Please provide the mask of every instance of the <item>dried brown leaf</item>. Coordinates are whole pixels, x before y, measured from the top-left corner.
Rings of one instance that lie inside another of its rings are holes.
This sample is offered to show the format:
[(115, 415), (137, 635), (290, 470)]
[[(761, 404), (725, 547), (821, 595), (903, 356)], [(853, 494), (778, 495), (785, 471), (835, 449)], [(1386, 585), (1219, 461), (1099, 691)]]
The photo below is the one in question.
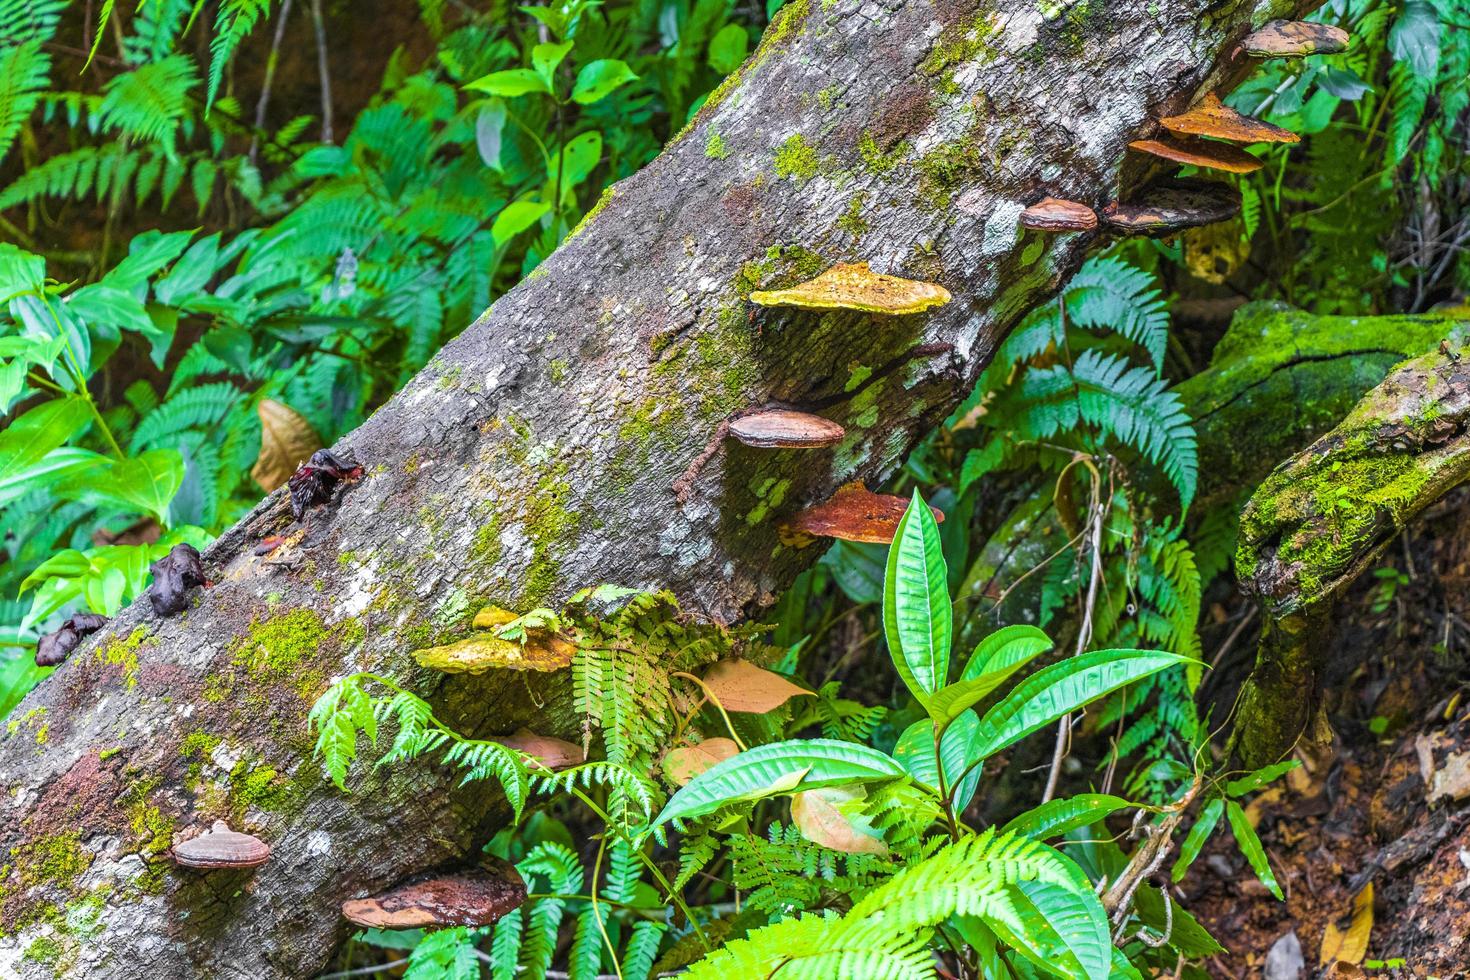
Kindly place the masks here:
[(270, 492), (285, 484), (300, 464), (324, 446), (316, 432), (305, 418), (285, 404), (269, 399), (264, 399), (258, 403), (257, 410), (261, 423), (261, 447), (258, 458), (251, 470), (251, 476), (265, 491)]
[(856, 817), (857, 805), (865, 796), (861, 787), (830, 787), (800, 792), (793, 796), (791, 804), (792, 820), (806, 839), (827, 848), (845, 853), (886, 856), (889, 850), (883, 841), (859, 826), (860, 818)]
[(702, 678), (711, 696), (728, 711), (763, 713), (773, 710), (794, 696), (811, 696), (812, 692), (805, 690), (779, 675), (756, 666), (745, 660), (736, 659), (719, 662)]
[(685, 785), (698, 775), (719, 762), (736, 755), (740, 749), (732, 739), (718, 737), (706, 739), (696, 745), (676, 748), (668, 752), (663, 759), (663, 772), (670, 781), (678, 785)]

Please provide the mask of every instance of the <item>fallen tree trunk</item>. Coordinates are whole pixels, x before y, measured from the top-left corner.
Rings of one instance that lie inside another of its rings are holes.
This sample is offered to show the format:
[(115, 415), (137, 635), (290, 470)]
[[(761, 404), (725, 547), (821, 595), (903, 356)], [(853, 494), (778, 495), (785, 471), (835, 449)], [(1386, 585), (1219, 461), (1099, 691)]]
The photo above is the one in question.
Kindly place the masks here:
[(1258, 599), (1264, 626), (1255, 666), (1241, 694), (1231, 743), (1245, 767), (1258, 767), (1282, 759), (1305, 733), (1331, 737), (1320, 711), (1321, 674), (1332, 635), (1332, 603), (1424, 509), (1470, 477), (1470, 365), (1458, 345), (1404, 362), (1362, 399), (1342, 423), (1274, 471), (1255, 492), (1241, 516), (1237, 574), (1244, 589)]
[[(1033, 7), (998, 13), (987, 2), (792, 3), (750, 61), (660, 159), (609, 193), (585, 228), (461, 336), (343, 444), (366, 468), (337, 504), (310, 513), (304, 537), (261, 556), (253, 546), (288, 523), (281, 492), (268, 498), (205, 555), (214, 584), (185, 615), (156, 620), (135, 603), (26, 699), (1, 750), (0, 972), (20, 976), (293, 978), (313, 973), (347, 932), (338, 904), (431, 866), (459, 860), (505, 817), (504, 807), (483, 788), (455, 789), (425, 765), (362, 776), (345, 797), (321, 778), (305, 733), (304, 712), (333, 676), (365, 668), (410, 678), (460, 730), (485, 735), (529, 725), (550, 735), (576, 731), (561, 675), (526, 671), (447, 679), (413, 672), (409, 651), (463, 632), (481, 603), (525, 610), (601, 582), (674, 590), (688, 610), (722, 621), (769, 600), (813, 556), (780, 546), (777, 519), (852, 479), (880, 480), (964, 392), (1011, 326), (1076, 269), (1092, 237), (1019, 232), (1018, 213), (1046, 192), (1101, 206), (1113, 197), (1127, 143), (1207, 90), (1226, 87), (1248, 67), (1233, 46), (1253, 24), (1302, 12), (1296, 0), (1057, 4), (1067, 12), (1048, 21)], [(956, 302), (920, 317), (751, 312), (750, 289), (786, 285), (840, 259), (946, 284)], [(820, 412), (848, 429), (833, 451), (722, 449), (677, 500), (670, 488), (736, 411), (774, 401)], [(187, 874), (161, 861), (174, 835), (198, 831), (219, 816), (267, 840), (275, 854), (254, 873)]]

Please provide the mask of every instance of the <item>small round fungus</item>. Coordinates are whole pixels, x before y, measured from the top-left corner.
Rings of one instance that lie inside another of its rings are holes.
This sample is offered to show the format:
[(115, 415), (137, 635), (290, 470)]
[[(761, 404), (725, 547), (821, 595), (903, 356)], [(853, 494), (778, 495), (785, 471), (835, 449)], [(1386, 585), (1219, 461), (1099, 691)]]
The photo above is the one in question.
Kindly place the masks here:
[(948, 303), (951, 299), (950, 292), (937, 284), (906, 279), (872, 272), (867, 262), (837, 264), (813, 279), (786, 289), (751, 292), (750, 300), (764, 306), (787, 306), (808, 309), (844, 309), (891, 315), (916, 313)]
[(1174, 162), (1240, 174), (1250, 173), (1261, 168), (1263, 164), (1259, 159), (1236, 147), (1223, 143), (1198, 140), (1187, 142), (1172, 140), (1136, 140), (1129, 144), (1129, 148)]
[[(906, 498), (872, 493), (865, 488), (861, 482), (853, 481), (842, 486), (825, 502), (803, 510), (779, 529), (783, 540), (795, 546), (807, 545), (813, 537), (827, 537), (856, 542), (888, 544), (892, 542), (899, 523), (909, 503)], [(943, 521), (944, 514), (931, 506), (936, 521)]]
[(1346, 49), (1351, 36), (1341, 28), (1331, 25), (1298, 21), (1277, 20), (1268, 23), (1245, 38), (1241, 47), (1247, 55), (1263, 58), (1275, 58), (1337, 53)]
[(1124, 234), (1166, 235), (1188, 228), (1207, 225), (1226, 220), (1239, 213), (1241, 202), (1240, 194), (1229, 185), (1215, 181), (1176, 178), (1147, 186), (1129, 202), (1112, 202), (1099, 215), (1107, 226)]
[(342, 913), (350, 922), (365, 928), (394, 929), (434, 928), (489, 925), (523, 904), (527, 895), (525, 882), (510, 863), (496, 861), (494, 865), (451, 874), (438, 875), (395, 887), (380, 895), (347, 901), (342, 904)]
[(1275, 142), (1280, 143), (1299, 143), (1300, 136), (1286, 129), (1241, 113), (1227, 106), (1211, 92), (1198, 104), (1181, 114), (1162, 118), (1160, 122), (1164, 129), (1176, 134), (1207, 137), (1241, 143)]
[(760, 448), (818, 448), (833, 445), (841, 441), (847, 433), (841, 425), (819, 416), (783, 408), (766, 408), (740, 416), (729, 423), (729, 433), (745, 445)]
[(269, 859), (271, 852), (270, 846), (254, 836), (233, 831), (224, 821), (216, 821), (210, 830), (193, 838), (174, 844), (171, 849), (172, 857), (179, 866), (200, 869), (250, 868), (263, 864)]
[(1050, 231), (1084, 231), (1096, 229), (1098, 223), (1096, 213), (1089, 207), (1081, 203), (1050, 197), (1046, 197), (1022, 211), (1020, 222), (1022, 226), (1030, 229)]

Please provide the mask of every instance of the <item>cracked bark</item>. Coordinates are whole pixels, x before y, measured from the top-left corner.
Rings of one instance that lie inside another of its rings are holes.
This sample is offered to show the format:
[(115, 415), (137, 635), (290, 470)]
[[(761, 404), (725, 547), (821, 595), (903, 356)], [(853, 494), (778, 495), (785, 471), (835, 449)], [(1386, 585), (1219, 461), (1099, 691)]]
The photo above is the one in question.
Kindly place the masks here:
[[(432, 694), (442, 717), (466, 732), (574, 734), (565, 678), (554, 674), (431, 677), (414, 668), (408, 651), (463, 631), (481, 602), (523, 610), (599, 582), (673, 589), (688, 610), (725, 621), (767, 601), (815, 554), (778, 547), (776, 522), (854, 478), (879, 481), (964, 392), (1015, 321), (1074, 272), (1094, 237), (1018, 232), (1019, 211), (1048, 192), (1101, 207), (1114, 196), (1127, 142), (1250, 67), (1231, 52), (1253, 24), (1302, 12), (1298, 0), (1087, 3), (1050, 22), (1027, 8), (959, 0), (841, 0), (788, 7), (744, 70), (656, 162), (617, 186), (588, 226), (446, 348), (402, 392), (336, 448), (353, 450), (368, 471), (335, 506), (311, 514), (305, 539), (260, 557), (253, 545), (286, 521), (283, 493), (272, 494), (206, 554), (214, 584), (185, 616), (153, 621), (137, 603), (81, 648), (16, 711), (17, 727), (0, 745), (0, 973), (22, 976), (281, 978), (311, 975), (348, 932), (338, 903), (463, 856), (505, 820), (504, 806), (484, 787), (454, 788), (431, 765), (358, 773), (350, 797), (334, 792), (309, 758), (303, 713), (332, 676), (366, 668), (391, 673)], [(749, 289), (781, 287), (831, 262), (868, 259), (879, 270), (939, 281), (957, 296), (948, 307), (911, 319), (750, 309)], [(670, 486), (730, 414), (767, 401), (819, 408), (850, 434), (834, 451), (757, 451), (726, 442), (677, 503)], [(248, 876), (193, 875), (156, 862), (174, 834), (198, 832), (220, 815), (271, 843), (273, 860)], [(50, 965), (24, 954), (41, 937), (56, 944)]]

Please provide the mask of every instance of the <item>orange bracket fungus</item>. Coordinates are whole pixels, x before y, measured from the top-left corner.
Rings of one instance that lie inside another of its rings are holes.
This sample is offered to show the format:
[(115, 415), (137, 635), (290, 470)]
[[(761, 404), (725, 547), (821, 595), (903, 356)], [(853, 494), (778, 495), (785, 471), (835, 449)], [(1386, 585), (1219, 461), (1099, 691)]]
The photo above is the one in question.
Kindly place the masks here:
[(1114, 230), (1127, 234), (1162, 235), (1227, 220), (1239, 213), (1241, 202), (1238, 192), (1226, 184), (1214, 181), (1176, 178), (1145, 187), (1132, 202), (1113, 202), (1103, 209), (1100, 215), (1104, 223)]
[(1019, 224), (1029, 229), (1049, 231), (1086, 231), (1095, 229), (1098, 224), (1096, 213), (1089, 207), (1081, 203), (1050, 197), (1046, 197), (1022, 211)]
[(1197, 140), (1186, 143), (1172, 140), (1138, 140), (1128, 143), (1131, 149), (1153, 155), (1173, 162), (1240, 174), (1250, 173), (1261, 168), (1263, 164), (1260, 160), (1241, 149), (1224, 143)]
[(786, 289), (751, 292), (750, 300), (763, 306), (787, 306), (805, 309), (844, 309), (888, 315), (912, 314), (943, 305), (951, 300), (951, 294), (940, 285), (871, 272), (867, 262), (837, 264), (813, 279)]
[(1164, 129), (1179, 135), (1200, 136), (1242, 143), (1274, 142), (1279, 143), (1299, 143), (1299, 135), (1283, 128), (1253, 117), (1245, 115), (1227, 106), (1211, 92), (1198, 104), (1181, 114), (1161, 118), (1160, 123)]
[(204, 870), (250, 868), (263, 864), (269, 859), (271, 851), (269, 846), (254, 836), (232, 831), (224, 821), (215, 821), (210, 831), (172, 846), (171, 853), (174, 860), (180, 866)]
[(1337, 53), (1347, 49), (1350, 35), (1341, 28), (1325, 24), (1295, 21), (1276, 20), (1268, 23), (1242, 40), (1242, 50), (1252, 57), (1275, 58)]
[(823, 417), (798, 411), (779, 408), (765, 408), (731, 419), (728, 429), (729, 434), (745, 445), (760, 448), (817, 448), (834, 445), (842, 441), (846, 433), (842, 426)]
[[(827, 537), (857, 542), (887, 544), (892, 542), (899, 522), (910, 502), (905, 498), (871, 493), (859, 481), (843, 484), (827, 502), (807, 508), (779, 528), (784, 543), (800, 547), (810, 544), (815, 537)], [(943, 513), (931, 506), (936, 521), (944, 521)]]
[(525, 882), (513, 866), (497, 861), (492, 867), (436, 876), (396, 887), (378, 896), (347, 901), (342, 904), (342, 914), (351, 922), (361, 927), (398, 930), (405, 929), (489, 925), (523, 904), (528, 896)]

